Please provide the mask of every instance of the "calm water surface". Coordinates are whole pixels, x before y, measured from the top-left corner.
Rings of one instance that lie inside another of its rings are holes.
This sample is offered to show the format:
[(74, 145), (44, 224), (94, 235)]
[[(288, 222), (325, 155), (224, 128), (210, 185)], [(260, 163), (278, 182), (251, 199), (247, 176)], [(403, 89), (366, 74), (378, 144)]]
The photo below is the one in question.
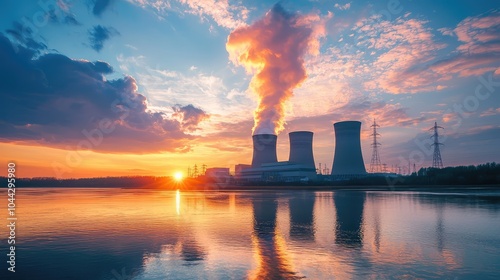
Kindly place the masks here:
[[(18, 189), (16, 204), (18, 213), (16, 274), (8, 273), (6, 261), (6, 229), (1, 230), (2, 267), (0, 279), (113, 279), (118, 280), (167, 279), (398, 279), (500, 279), (500, 192), (425, 193), (413, 192), (363, 192), (345, 191), (323, 192), (290, 191), (274, 192), (195, 192), (119, 189)], [(1, 203), (0, 212), (6, 213), (6, 203)]]

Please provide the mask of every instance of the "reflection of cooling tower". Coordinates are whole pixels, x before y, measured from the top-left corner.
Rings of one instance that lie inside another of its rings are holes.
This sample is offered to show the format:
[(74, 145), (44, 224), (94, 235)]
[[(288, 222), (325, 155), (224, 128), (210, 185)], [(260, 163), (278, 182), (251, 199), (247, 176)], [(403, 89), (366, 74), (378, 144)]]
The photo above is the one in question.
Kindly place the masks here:
[(312, 145), (313, 137), (313, 133), (308, 131), (298, 131), (289, 133), (290, 145), (290, 149), (289, 162), (301, 164), (305, 166), (310, 168), (315, 169), (315, 165), (314, 161)]
[(301, 195), (297, 195), (293, 197), (289, 200), (290, 222), (290, 238), (294, 240), (310, 240), (314, 241), (314, 236), (315, 232), (314, 225), (314, 210), (315, 198), (316, 198), (314, 193), (305, 193)]
[(345, 175), (349, 174), (353, 175), (358, 174), (365, 174), (366, 172), (362, 155), (360, 137), (361, 122), (357, 121), (346, 121), (342, 122), (338, 122), (334, 124), (335, 136), (335, 152), (331, 175)]
[(293, 266), (284, 246), (285, 242), (277, 229), (277, 217), (278, 203), (276, 195), (271, 193), (252, 198), (253, 218), (253, 233), (252, 238), (253, 250), (257, 255), (257, 267), (249, 273), (249, 279), (301, 279), (306, 278), (300, 276), (293, 270)]
[(202, 261), (204, 260), (205, 254), (202, 249), (202, 248), (198, 246), (194, 240), (188, 240), (184, 242), (182, 242), (181, 253), (183, 259), (188, 265), (192, 264), (196, 264), (197, 262)]
[(269, 194), (252, 200), (253, 212), (254, 232), (256, 236), (262, 239), (268, 240), (272, 240), (274, 238), (275, 234), (276, 223), (278, 204), (274, 194)]
[(277, 162), (276, 145), (277, 140), (277, 136), (272, 134), (259, 134), (252, 136), (253, 140), (253, 151), (252, 168), (260, 167), (263, 163), (273, 163)]
[(365, 199), (365, 192), (348, 192), (338, 191), (334, 193), (334, 199), (336, 214), (336, 243), (351, 247), (361, 246), (363, 239), (363, 214)]

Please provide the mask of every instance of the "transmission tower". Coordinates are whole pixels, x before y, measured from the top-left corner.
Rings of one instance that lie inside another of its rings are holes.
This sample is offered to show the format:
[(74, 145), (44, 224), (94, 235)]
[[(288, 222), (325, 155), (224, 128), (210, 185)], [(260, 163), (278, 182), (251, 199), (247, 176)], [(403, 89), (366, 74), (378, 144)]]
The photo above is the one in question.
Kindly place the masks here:
[(433, 135), (430, 137), (434, 138), (434, 143), (431, 145), (434, 146), (433, 161), (432, 167), (435, 168), (443, 168), (443, 165), (439, 146), (444, 144), (439, 142), (439, 138), (438, 131), (439, 128), (444, 129), (443, 127), (437, 125), (437, 122), (435, 122), (435, 126), (430, 129), (432, 131), (433, 129)]
[(193, 168), (193, 172), (192, 174), (194, 178), (198, 177), (199, 173), (198, 175), (198, 168), (196, 163)]
[(373, 149), (371, 162), (370, 167), (370, 172), (373, 173), (379, 172), (383, 171), (381, 169), (382, 165), (380, 159), (378, 151), (378, 147), (381, 145), (377, 140), (377, 136), (381, 135), (377, 132), (377, 127), (379, 127), (374, 118), (374, 120), (373, 125), (370, 126), (373, 128), (373, 132), (371, 135), (373, 138), (372, 147)]

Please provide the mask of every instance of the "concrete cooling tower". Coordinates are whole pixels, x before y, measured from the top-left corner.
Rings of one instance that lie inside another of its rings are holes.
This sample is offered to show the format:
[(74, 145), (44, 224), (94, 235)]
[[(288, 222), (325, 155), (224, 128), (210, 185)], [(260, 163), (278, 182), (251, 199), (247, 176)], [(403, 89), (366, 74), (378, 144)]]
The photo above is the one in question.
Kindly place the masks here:
[(295, 163), (303, 165), (309, 168), (315, 169), (315, 165), (314, 161), (312, 144), (313, 138), (313, 132), (305, 131), (298, 131), (289, 133), (290, 145), (289, 163)]
[(252, 167), (254, 168), (261, 167), (262, 164), (269, 163), (276, 163), (277, 161), (276, 145), (277, 141), (277, 136), (272, 134), (258, 134), (252, 136), (253, 142), (253, 150)]
[(361, 122), (357, 121), (344, 121), (342, 122), (338, 122), (334, 124), (335, 136), (335, 152), (331, 175), (355, 175), (366, 174), (366, 171), (362, 155), (360, 137)]

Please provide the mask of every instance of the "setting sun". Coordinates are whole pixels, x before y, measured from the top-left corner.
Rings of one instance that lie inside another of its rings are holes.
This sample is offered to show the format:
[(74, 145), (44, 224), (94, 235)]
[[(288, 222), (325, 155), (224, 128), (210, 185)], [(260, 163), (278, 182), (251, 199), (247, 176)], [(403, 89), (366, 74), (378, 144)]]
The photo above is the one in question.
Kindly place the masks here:
[(183, 177), (183, 173), (179, 171), (177, 171), (176, 173), (175, 171), (173, 178), (174, 176), (175, 181), (179, 182), (182, 181)]

